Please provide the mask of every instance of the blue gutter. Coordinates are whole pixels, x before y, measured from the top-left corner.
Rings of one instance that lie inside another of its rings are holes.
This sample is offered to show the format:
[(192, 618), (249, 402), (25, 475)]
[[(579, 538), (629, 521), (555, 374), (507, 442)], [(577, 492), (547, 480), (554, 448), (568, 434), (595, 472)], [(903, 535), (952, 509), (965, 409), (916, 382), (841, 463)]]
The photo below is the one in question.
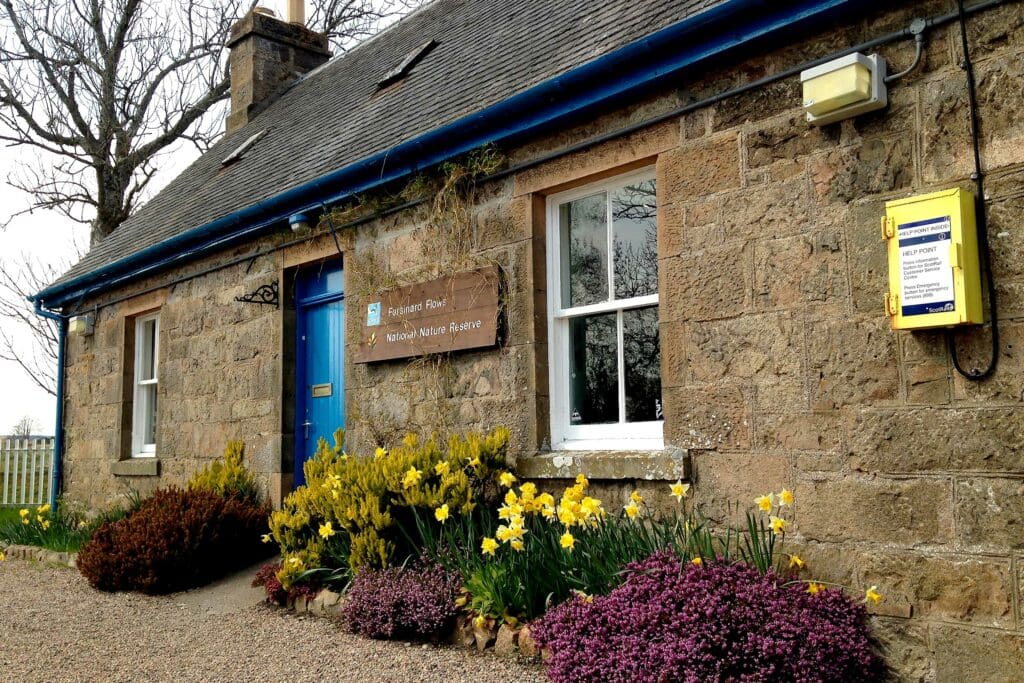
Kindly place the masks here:
[(122, 284), (267, 233), (298, 212), (316, 213), (320, 208), (401, 178), (486, 145), (539, 132), (584, 111), (619, 101), (626, 95), (650, 87), (694, 65), (797, 24), (823, 19), (840, 9), (860, 3), (864, 0), (806, 0), (784, 3), (774, 0), (728, 0), (487, 108), (330, 173), (151, 246), (61, 284), (50, 286), (29, 298), (50, 308), (60, 307)]
[(68, 316), (51, 312), (42, 308), (41, 303), (38, 299), (35, 303), (35, 314), (58, 322), (58, 345), (56, 397), (57, 404), (56, 409), (53, 463), (51, 487), (49, 502), (54, 512), (57, 510), (57, 499), (61, 487), (62, 471), (63, 437), (64, 387), (65, 352), (68, 322)]

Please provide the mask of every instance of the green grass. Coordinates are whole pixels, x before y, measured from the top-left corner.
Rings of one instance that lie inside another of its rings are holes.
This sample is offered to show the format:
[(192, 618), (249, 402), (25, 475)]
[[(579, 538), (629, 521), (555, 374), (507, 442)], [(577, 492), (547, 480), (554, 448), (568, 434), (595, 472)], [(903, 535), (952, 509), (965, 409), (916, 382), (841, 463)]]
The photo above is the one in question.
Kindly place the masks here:
[(7, 522), (18, 521), (19, 517), (18, 510), (20, 509), (16, 507), (0, 507), (0, 526), (4, 526)]
[(60, 552), (77, 552), (103, 522), (116, 520), (122, 518), (138, 507), (138, 498), (130, 499), (126, 508), (116, 507), (108, 509), (94, 519), (85, 519), (82, 515), (69, 512), (62, 506), (57, 513), (49, 512), (43, 516), (50, 523), (44, 528), (37, 515), (38, 506), (26, 506), (30, 513), (27, 518), (30, 524), (24, 524), (20, 513), (21, 507), (0, 507), (0, 543), (36, 546)]

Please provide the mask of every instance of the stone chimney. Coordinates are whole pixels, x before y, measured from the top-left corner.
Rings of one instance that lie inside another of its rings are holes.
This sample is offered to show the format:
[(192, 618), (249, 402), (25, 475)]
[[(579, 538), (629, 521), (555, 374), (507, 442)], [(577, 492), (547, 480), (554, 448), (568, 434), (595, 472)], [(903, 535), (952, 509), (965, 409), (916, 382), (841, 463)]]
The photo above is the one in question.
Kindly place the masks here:
[(330, 57), (327, 37), (301, 25), (301, 13), (295, 17), (295, 2), (291, 2), (292, 19), (295, 23), (283, 21), (275, 17), (272, 11), (258, 7), (249, 12), (232, 27), (228, 45), (230, 49), (229, 62), (231, 85), (231, 110), (225, 128), (228, 133), (243, 127), (280, 94), (289, 84), (302, 75), (325, 63)]

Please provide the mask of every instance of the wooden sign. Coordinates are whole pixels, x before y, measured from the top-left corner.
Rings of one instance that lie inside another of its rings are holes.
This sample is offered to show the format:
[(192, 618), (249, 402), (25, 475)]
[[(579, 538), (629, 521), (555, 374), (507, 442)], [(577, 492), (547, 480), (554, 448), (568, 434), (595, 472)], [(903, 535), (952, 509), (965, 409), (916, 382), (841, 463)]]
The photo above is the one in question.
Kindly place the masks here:
[(362, 312), (364, 324), (358, 349), (354, 355), (356, 364), (492, 346), (496, 344), (499, 303), (499, 271), (495, 265), (476, 270), (463, 272), (422, 283), (386, 291), (371, 300)]

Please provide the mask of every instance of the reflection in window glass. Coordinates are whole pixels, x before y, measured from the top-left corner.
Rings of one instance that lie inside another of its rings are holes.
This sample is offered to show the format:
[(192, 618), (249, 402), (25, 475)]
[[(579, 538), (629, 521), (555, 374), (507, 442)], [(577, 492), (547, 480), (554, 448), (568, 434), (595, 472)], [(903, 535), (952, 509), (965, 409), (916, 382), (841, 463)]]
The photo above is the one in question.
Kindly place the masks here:
[(612, 192), (611, 207), (613, 222), (615, 299), (623, 299), (656, 294), (658, 286), (656, 203), (655, 180), (651, 179), (625, 186)]
[(660, 352), (658, 317), (658, 306), (639, 309), (627, 310), (623, 312), (624, 375), (626, 410), (626, 422), (632, 422), (663, 420), (661, 395)]
[(563, 259), (562, 268), (562, 306), (569, 308), (608, 301), (608, 252), (607, 201), (604, 192), (560, 205), (560, 221)]
[(615, 313), (604, 314), (574, 318), (570, 322), (570, 423), (575, 424), (618, 423), (617, 317)]
[(148, 380), (155, 379), (154, 367), (155, 345), (156, 339), (155, 330), (156, 322), (154, 318), (143, 322), (142, 337), (142, 349), (140, 375), (139, 380)]
[(143, 385), (142, 390), (145, 395), (144, 399), (146, 403), (147, 409), (143, 417), (144, 422), (142, 435), (143, 445), (155, 445), (155, 433), (157, 414), (157, 384)]

